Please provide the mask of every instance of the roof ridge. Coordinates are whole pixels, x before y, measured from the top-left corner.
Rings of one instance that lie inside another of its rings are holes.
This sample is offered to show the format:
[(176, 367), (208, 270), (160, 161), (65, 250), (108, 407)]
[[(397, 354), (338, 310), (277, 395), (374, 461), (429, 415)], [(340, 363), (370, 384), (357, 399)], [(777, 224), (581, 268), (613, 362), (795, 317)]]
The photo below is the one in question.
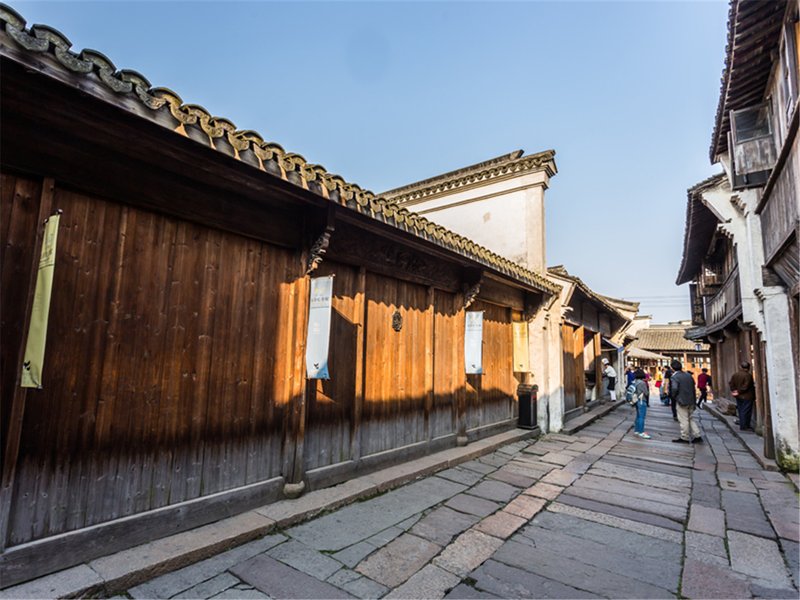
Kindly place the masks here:
[[(95, 76), (99, 82), (119, 96), (137, 101), (151, 111), (167, 110), (175, 122), (174, 131), (197, 141), (197, 135), (190, 136), (186, 129), (199, 130), (198, 135), (205, 135), (210, 146), (218, 151), (342, 205), (468, 258), (542, 291), (557, 293), (560, 287), (547, 279), (545, 275), (528, 269), (399, 205), (396, 201), (381, 197), (328, 171), (320, 165), (308, 163), (301, 155), (285, 151), (279, 144), (265, 141), (256, 131), (238, 130), (231, 120), (214, 116), (201, 106), (185, 103), (177, 93), (165, 87), (153, 87), (144, 76), (133, 70), (118, 70), (111, 60), (99, 52), (87, 48), (76, 54), (69, 39), (54, 28), (36, 24), (27, 29), (25, 19), (7, 5), (0, 3), (0, 30), (27, 52), (49, 55), (72, 75)], [(4, 52), (9, 59), (20, 60)], [(160, 125), (169, 128), (161, 118)]]
[[(401, 204), (461, 187), (480, 181), (492, 179), (514, 172), (523, 172), (546, 165), (552, 177), (557, 171), (554, 161), (555, 150), (549, 149), (529, 155), (522, 155), (522, 150), (459, 169), (384, 192), (384, 196)], [(552, 168), (547, 164), (553, 161)]]

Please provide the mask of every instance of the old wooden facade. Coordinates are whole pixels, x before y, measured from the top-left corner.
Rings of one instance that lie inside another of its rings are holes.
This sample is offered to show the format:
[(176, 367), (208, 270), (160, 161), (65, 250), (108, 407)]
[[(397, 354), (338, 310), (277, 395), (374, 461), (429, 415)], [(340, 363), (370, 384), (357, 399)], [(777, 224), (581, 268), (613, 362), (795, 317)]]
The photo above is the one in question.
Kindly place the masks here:
[[(132, 71), (119, 71), (101, 53), (72, 51), (65, 37), (46, 27), (27, 28), (19, 15), (0, 7), (2, 71), (1, 209), (2, 317), (2, 439), (4, 444), (0, 530), (3, 587), (169, 533), (207, 523), (299, 491), (331, 484), (360, 473), (515, 426), (517, 380), (512, 365), (512, 321), (530, 317), (558, 288), (547, 280), (328, 172), (176, 96)], [(19, 379), (44, 218), (62, 211), (42, 389), (21, 389)], [(334, 275), (329, 381), (306, 380), (304, 360), (310, 277)], [(484, 311), (483, 375), (464, 375), (464, 323), (466, 309)]]
[(704, 336), (716, 346), (726, 341), (729, 351), (719, 353), (717, 381), (722, 381), (741, 359), (748, 359), (761, 373), (757, 405), (762, 414), (758, 424), (765, 433), (765, 452), (785, 468), (795, 470), (800, 466), (800, 376), (798, 342), (800, 315), (800, 262), (798, 242), (800, 231), (798, 180), (800, 169), (797, 136), (800, 107), (800, 5), (798, 0), (755, 1), (731, 0), (730, 5), (725, 65), (710, 151), (710, 162), (722, 165), (724, 174), (690, 188), (684, 254), (677, 283), (694, 280), (693, 312), (700, 328), (691, 335)]
[(772, 443), (765, 347), (758, 329), (744, 319), (745, 309), (742, 302), (742, 287), (739, 274), (739, 262), (732, 235), (703, 201), (703, 194), (718, 190), (724, 193), (729, 190), (725, 176), (717, 175), (689, 189), (688, 198), (684, 255), (677, 283), (690, 282), (692, 309), (692, 327), (685, 330), (685, 344), (689, 349), (695, 344), (710, 348), (710, 368), (713, 379), (713, 393), (716, 400), (730, 399), (728, 383), (743, 361), (750, 363), (756, 386), (756, 393), (752, 425), (757, 433), (764, 435), (766, 457), (774, 457), (774, 447)]
[(593, 291), (579, 278), (570, 274), (561, 266), (548, 268), (548, 275), (562, 286), (561, 301), (562, 308), (561, 331), (565, 420), (580, 414), (594, 401), (599, 401), (608, 397), (607, 384), (604, 380), (602, 359), (606, 357), (617, 373), (617, 392), (622, 390), (621, 376), (623, 362), (620, 344), (614, 343), (629, 322), (609, 300)]

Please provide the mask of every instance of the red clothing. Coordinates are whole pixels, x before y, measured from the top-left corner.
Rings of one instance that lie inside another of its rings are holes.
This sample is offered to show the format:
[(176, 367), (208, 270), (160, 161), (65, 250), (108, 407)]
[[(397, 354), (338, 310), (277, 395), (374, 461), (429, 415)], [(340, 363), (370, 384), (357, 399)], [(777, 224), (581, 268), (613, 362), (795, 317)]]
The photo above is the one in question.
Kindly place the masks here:
[(709, 377), (706, 373), (702, 373), (698, 376), (698, 380), (697, 385), (699, 389), (705, 389), (707, 386), (708, 381)]

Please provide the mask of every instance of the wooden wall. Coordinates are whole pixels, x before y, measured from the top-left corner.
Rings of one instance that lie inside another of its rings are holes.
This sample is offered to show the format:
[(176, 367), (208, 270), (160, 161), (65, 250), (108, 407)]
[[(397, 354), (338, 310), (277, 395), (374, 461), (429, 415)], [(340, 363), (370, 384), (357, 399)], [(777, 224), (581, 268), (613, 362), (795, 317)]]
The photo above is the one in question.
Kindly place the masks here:
[[(345, 479), (363, 459), (439, 439), (454, 446), (456, 435), (498, 424), (512, 425), (516, 409), (512, 354), (512, 308), (478, 300), (469, 310), (484, 310), (484, 375), (468, 382), (464, 372), (464, 295), (404, 280), (327, 258), (313, 276), (335, 274), (329, 381), (305, 382), (303, 360), (308, 291), (301, 251), (279, 248), (267, 243), (78, 192), (39, 180), (2, 174), (2, 222), (2, 437), (19, 439), (18, 451), (4, 455), (4, 511), (6, 548), (97, 525), (262, 482), (297, 480), (296, 474), (346, 464), (337, 479)], [(17, 383), (40, 222), (56, 208), (62, 210), (42, 390), (22, 390)], [(43, 566), (26, 568), (19, 559), (19, 574), (69, 565), (90, 555), (64, 552)], [(276, 497), (259, 491), (247, 501), (257, 505)], [(194, 526), (220, 517), (211, 510), (196, 517)], [(181, 513), (176, 513), (169, 530), (181, 529)], [(399, 332), (391, 326), (397, 311), (403, 320)]]
[[(291, 253), (262, 243), (56, 188), (53, 204), (64, 211), (60, 228), (42, 390), (27, 390), (8, 539), (11, 545), (146, 511), (280, 475), (283, 467), (281, 451), (287, 404), (297, 392), (291, 359), (301, 333), (292, 328), (299, 300), (292, 291), (297, 262)], [(3, 306), (17, 307), (6, 295), (5, 272)], [(4, 380), (16, 374), (4, 371)]]

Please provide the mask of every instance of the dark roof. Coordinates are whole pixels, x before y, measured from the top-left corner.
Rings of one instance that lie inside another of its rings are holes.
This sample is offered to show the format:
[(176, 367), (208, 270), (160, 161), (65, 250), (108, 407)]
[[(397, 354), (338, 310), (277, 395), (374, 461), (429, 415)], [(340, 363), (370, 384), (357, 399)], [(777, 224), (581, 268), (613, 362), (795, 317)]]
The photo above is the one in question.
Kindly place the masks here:
[(680, 285), (692, 280), (697, 274), (707, 253), (719, 221), (716, 216), (705, 204), (702, 200), (702, 193), (720, 185), (727, 181), (725, 174), (720, 173), (697, 184), (687, 191), (687, 201), (683, 256), (675, 284)]
[[(681, 325), (655, 325), (637, 332), (637, 339), (631, 343), (630, 348), (635, 348), (659, 353), (675, 351), (685, 351), (694, 352), (697, 342), (688, 340), (684, 336), (689, 327)], [(709, 344), (701, 344), (701, 351), (710, 351)]]
[(710, 159), (713, 164), (718, 156), (728, 150), (729, 115), (731, 110), (737, 110), (759, 103), (764, 96), (773, 62), (772, 55), (778, 48), (783, 17), (787, 4), (786, 0), (730, 0), (725, 65), (722, 76), (721, 89), (710, 148)]
[[(318, 195), (465, 257), (534, 289), (548, 293), (557, 293), (559, 288), (542, 274), (532, 271), (481, 246), (476, 243), (400, 206), (397, 202), (380, 197), (327, 171), (320, 165), (308, 163), (301, 155), (285, 151), (279, 144), (265, 141), (256, 131), (238, 129), (230, 120), (214, 116), (201, 106), (184, 103), (180, 96), (168, 88), (152, 86), (144, 76), (133, 70), (120, 70), (101, 52), (86, 49), (76, 53), (71, 50), (71, 42), (57, 30), (43, 25), (34, 25), (27, 29), (25, 20), (7, 5), (0, 3), (0, 54), (10, 59), (83, 90), (138, 116), (174, 130), (176, 135), (183, 135), (206, 145)], [(102, 95), (84, 82), (102, 86)], [(174, 129), (167, 124), (177, 123)]]
[(573, 282), (579, 290), (589, 298), (597, 303), (605, 310), (625, 322), (629, 320), (626, 316), (619, 311), (626, 308), (616, 306), (612, 303), (617, 300), (608, 298), (599, 294), (593, 290), (578, 277), (569, 273), (563, 265), (556, 265), (547, 269), (548, 273), (550, 274)]

